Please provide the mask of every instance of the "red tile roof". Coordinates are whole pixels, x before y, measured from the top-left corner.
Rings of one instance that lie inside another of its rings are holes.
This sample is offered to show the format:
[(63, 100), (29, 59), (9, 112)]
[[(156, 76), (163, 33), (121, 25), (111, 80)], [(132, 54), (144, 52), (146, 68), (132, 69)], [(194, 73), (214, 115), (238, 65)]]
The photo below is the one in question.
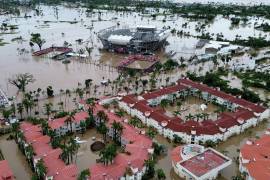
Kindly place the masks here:
[(217, 90), (209, 87), (205, 85), (186, 79), (182, 79), (177, 82), (181, 83), (183, 84), (172, 86), (142, 95), (145, 99), (150, 99), (158, 97), (165, 94), (185, 89), (189, 86), (199, 89), (199, 90), (209, 92), (209, 93), (235, 103), (239, 103), (239, 105), (245, 108), (238, 108), (237, 112), (229, 113), (227, 112), (221, 113), (219, 119), (216, 121), (206, 120), (202, 122), (190, 121), (185, 122), (181, 119), (177, 117), (173, 118), (166, 116), (165, 111), (158, 107), (153, 108), (149, 106), (146, 100), (136, 100), (135, 95), (129, 95), (123, 97), (122, 101), (126, 103), (132, 103), (136, 102), (133, 108), (143, 113), (148, 112), (150, 113), (150, 117), (159, 123), (166, 122), (169, 124), (165, 127), (177, 132), (183, 132), (189, 134), (195, 130), (197, 135), (205, 134), (212, 135), (216, 134), (221, 133), (219, 127), (224, 128), (229, 128), (235, 125), (239, 125), (238, 119), (245, 121), (256, 116), (254, 114), (251, 110), (256, 112), (260, 112), (264, 111), (264, 108), (260, 106), (254, 104)]
[(128, 104), (134, 104), (139, 100), (136, 100), (136, 96), (134, 95), (126, 95), (128, 96), (124, 96), (122, 99), (122, 101)]
[[(66, 124), (66, 122), (65, 122), (67, 118), (67, 117), (68, 116), (56, 119), (50, 120), (48, 123), (49, 127), (53, 129), (58, 129)], [(78, 123), (83, 120), (84, 120), (88, 117), (88, 113), (84, 111), (80, 111), (82, 112), (79, 112), (74, 115), (74, 119), (73, 121)]]
[(20, 129), (25, 132), (30, 131), (41, 132), (42, 130), (42, 128), (38, 125), (34, 125), (28, 122), (22, 122), (20, 125)]
[(227, 115), (224, 113), (222, 114), (221, 114), (219, 119), (216, 121), (217, 125), (221, 127), (221, 128), (225, 128), (227, 129), (236, 125), (238, 126), (239, 124), (237, 121), (237, 119), (230, 117), (232, 116)]
[(104, 107), (96, 103), (94, 110), (94, 114), (101, 110), (103, 110), (107, 114), (109, 121), (106, 123), (110, 125), (113, 121), (120, 122), (123, 126), (122, 138), (133, 143), (127, 144), (125, 150), (131, 154), (129, 155), (122, 153), (118, 154), (115, 158), (113, 163), (107, 166), (102, 165), (104, 164), (99, 163), (92, 166), (89, 169), (91, 173), (91, 179), (96, 180), (102, 179), (106, 176), (107, 179), (118, 179), (123, 176), (126, 170), (126, 167), (130, 166), (134, 168), (142, 169), (144, 162), (144, 160), (148, 159), (148, 150), (152, 145), (152, 141), (147, 137), (143, 135), (139, 134), (139, 130), (136, 129), (128, 124), (123, 122), (123, 119), (103, 108)]
[(81, 121), (83, 121), (87, 118), (89, 117), (88, 113), (84, 111), (83, 111), (76, 113), (74, 116), (74, 121), (78, 123)]
[(176, 165), (176, 163), (182, 161), (182, 159), (181, 155), (180, 155), (182, 150), (182, 146), (179, 146), (175, 148), (171, 151), (171, 158), (172, 162)]
[(13, 173), (8, 163), (9, 162), (5, 160), (1, 160), (3, 161), (0, 161), (0, 180), (14, 180), (15, 178)]
[(154, 108), (151, 107), (147, 105), (147, 101), (143, 100), (145, 101), (140, 101), (135, 104), (133, 108), (138, 110), (139, 111), (143, 113), (147, 112), (151, 112), (154, 111)]
[(77, 178), (77, 176), (78, 170), (76, 165), (72, 164), (72, 165), (65, 166), (59, 173), (54, 176), (54, 180), (76, 180)]
[(58, 129), (66, 124), (65, 121), (66, 121), (66, 117), (61, 117), (63, 118), (54, 119), (49, 121), (48, 124), (51, 129)]
[[(20, 127), (22, 128), (25, 138), (27, 143), (31, 143), (34, 151), (35, 153), (35, 157), (33, 158), (37, 159), (41, 158), (44, 160), (44, 164), (47, 168), (47, 176), (53, 176), (55, 180), (56, 179), (58, 180), (62, 179), (69, 180), (76, 180), (77, 176), (77, 166), (73, 165), (66, 166), (64, 162), (60, 158), (62, 151), (60, 148), (54, 149), (50, 146), (50, 137), (45, 135), (45, 136), (40, 132), (40, 128), (36, 125), (32, 125), (29, 123), (21, 123)], [(85, 117), (83, 116), (79, 115), (78, 118)]]
[(143, 94), (142, 97), (146, 100), (157, 98), (157, 97), (162, 96), (168, 94), (169, 94), (179, 91), (186, 89), (187, 87), (180, 84), (179, 84), (177, 85), (176, 85), (168, 87), (161, 89), (151, 92)]
[(198, 177), (200, 177), (214, 169), (217, 168), (230, 160), (226, 159), (210, 149), (209, 149), (204, 152), (193, 157), (180, 163), (180, 165), (184, 167), (186, 169), (191, 172)]
[(245, 108), (251, 109), (251, 110), (255, 112), (260, 113), (264, 112), (267, 109), (265, 108), (257, 105), (253, 103), (240, 98), (235, 97), (231, 95), (227, 94), (223, 92), (207, 86), (206, 85), (195, 82), (188, 79), (182, 79), (177, 82), (179, 82), (192, 87), (198, 89), (202, 91), (204, 91), (216, 96), (227, 100), (233, 103), (235, 103)]
[(270, 135), (263, 135), (261, 138), (253, 142), (252, 145), (246, 144), (240, 149), (241, 154), (243, 158), (243, 159), (251, 161), (248, 163), (243, 163), (242, 165), (247, 168), (248, 171), (251, 177), (255, 179), (262, 180), (269, 180), (270, 178)]
[(29, 143), (38, 138), (42, 137), (43, 135), (41, 132), (37, 131), (28, 131), (24, 133), (24, 135), (26, 142), (30, 142)]

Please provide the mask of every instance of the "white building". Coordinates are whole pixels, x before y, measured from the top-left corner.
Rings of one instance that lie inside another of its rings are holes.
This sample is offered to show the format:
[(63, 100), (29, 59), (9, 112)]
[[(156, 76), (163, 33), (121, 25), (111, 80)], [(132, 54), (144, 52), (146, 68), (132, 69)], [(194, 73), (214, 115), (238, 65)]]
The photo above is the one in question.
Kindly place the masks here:
[(211, 148), (206, 149), (202, 146), (193, 144), (188, 144), (190, 145), (180, 146), (175, 148), (171, 153), (172, 166), (177, 175), (178, 175), (182, 178), (190, 180), (213, 180), (217, 178), (219, 172), (223, 169), (227, 167), (231, 164), (232, 160), (215, 150)]

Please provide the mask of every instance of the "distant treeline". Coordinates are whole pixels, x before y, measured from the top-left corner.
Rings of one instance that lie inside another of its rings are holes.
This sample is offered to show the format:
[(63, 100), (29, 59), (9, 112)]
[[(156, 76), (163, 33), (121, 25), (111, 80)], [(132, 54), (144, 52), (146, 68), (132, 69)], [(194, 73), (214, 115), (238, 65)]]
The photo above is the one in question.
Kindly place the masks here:
[(55, 4), (53, 5), (64, 3), (83, 3), (83, 6), (90, 8), (98, 8), (103, 5), (107, 5), (107, 8), (113, 8), (121, 6), (128, 7), (136, 7), (135, 11), (136, 10), (142, 10), (147, 7), (158, 8), (164, 8), (169, 10), (173, 13), (182, 14), (192, 14), (198, 17), (212, 18), (217, 15), (223, 15), (228, 16), (226, 15), (247, 16), (262, 16), (270, 19), (270, 6), (266, 5), (246, 6), (231, 4), (230, 5), (226, 4), (200, 4), (196, 3), (190, 4), (178, 4), (165, 1), (151, 1), (129, 0), (2, 0), (0, 4), (0, 9), (6, 9), (11, 10), (19, 6), (34, 6), (40, 4), (46, 4), (50, 5)]

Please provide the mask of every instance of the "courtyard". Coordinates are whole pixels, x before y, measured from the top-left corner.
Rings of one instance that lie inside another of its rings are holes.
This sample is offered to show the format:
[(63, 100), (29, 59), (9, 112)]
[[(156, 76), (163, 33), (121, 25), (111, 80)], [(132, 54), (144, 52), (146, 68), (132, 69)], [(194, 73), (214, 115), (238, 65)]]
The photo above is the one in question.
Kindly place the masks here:
[(178, 117), (185, 121), (194, 120), (200, 122), (204, 120), (210, 120), (214, 121), (218, 119), (218, 117), (219, 113), (227, 111), (226, 109), (214, 104), (210, 102), (207, 102), (200, 98), (192, 96), (189, 96), (184, 99), (178, 99), (172, 104), (169, 103), (167, 107), (165, 108), (166, 114), (167, 115), (171, 117), (177, 116)]

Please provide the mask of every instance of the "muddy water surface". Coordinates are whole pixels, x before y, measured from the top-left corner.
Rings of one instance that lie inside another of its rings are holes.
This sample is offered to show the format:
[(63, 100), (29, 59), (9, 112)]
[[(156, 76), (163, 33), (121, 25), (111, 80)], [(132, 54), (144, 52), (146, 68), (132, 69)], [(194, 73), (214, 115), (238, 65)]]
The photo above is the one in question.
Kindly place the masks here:
[(25, 157), (21, 151), (19, 150), (17, 145), (14, 140), (7, 141), (6, 138), (9, 136), (7, 135), (0, 137), (0, 148), (2, 152), (4, 157), (8, 162), (10, 166), (10, 167), (14, 173), (16, 179), (21, 180), (27, 180), (31, 179), (32, 175), (33, 174), (27, 161)]
[[(23, 12), (32, 17), (27, 18), (19, 17), (15, 17), (11, 15), (4, 16), (0, 16), (0, 21), (10, 24), (17, 24), (19, 29), (9, 32), (1, 32), (0, 37), (9, 44), (0, 47), (0, 55), (1, 53), (0, 64), (1, 73), (0, 80), (0, 87), (5, 90), (8, 95), (13, 95), (17, 90), (8, 84), (8, 79), (18, 73), (23, 73), (28, 72), (34, 75), (37, 81), (29, 87), (29, 90), (40, 88), (45, 89), (49, 84), (57, 91), (62, 88), (63, 89), (74, 87), (79, 82), (83, 83), (85, 79), (91, 78), (95, 83), (99, 83), (103, 78), (113, 80), (117, 77), (118, 73), (109, 66), (116, 66), (125, 55), (118, 55), (108, 52), (100, 51), (102, 45), (97, 36), (97, 32), (103, 29), (120, 24), (120, 27), (128, 26), (133, 27), (140, 25), (154, 25), (160, 28), (169, 27), (190, 32), (195, 35), (201, 34), (195, 31), (198, 22), (194, 21), (190, 22), (189, 20), (176, 15), (166, 16), (158, 16), (155, 20), (150, 16), (146, 16), (139, 13), (130, 12), (126, 13), (121, 12), (101, 11), (103, 13), (86, 13), (86, 9), (82, 8), (70, 8), (63, 6), (52, 7), (48, 6), (39, 6), (40, 15), (34, 11), (26, 10)], [(31, 33), (39, 33), (47, 41), (42, 47), (58, 46), (62, 46), (64, 42), (71, 44), (73, 49), (77, 52), (81, 49), (85, 49), (86, 46), (94, 48), (90, 56), (86, 61), (79, 58), (73, 59), (70, 64), (65, 65), (47, 58), (35, 58), (31, 56), (31, 52), (38, 49), (35, 45), (32, 49), (29, 45), (29, 41)], [(254, 29), (255, 18), (250, 20), (250, 25), (231, 28), (230, 21), (219, 16), (215, 20), (206, 27), (206, 31), (216, 33), (223, 32), (225, 38), (230, 39), (234, 39), (235, 35), (241, 33), (242, 37), (268, 35)], [(168, 46), (156, 54), (160, 55), (160, 59), (164, 59), (164, 53), (172, 50), (176, 52), (176, 57), (183, 57), (188, 58), (198, 53), (195, 46), (198, 41), (196, 38), (180, 37), (172, 34), (168, 39)], [(24, 40), (14, 41), (11, 40), (21, 36)], [(187, 28), (182, 28), (183, 23), (188, 23)], [(82, 43), (79, 42), (78, 39), (83, 39)], [(263, 21), (263, 19), (259, 19), (255, 21)]]

